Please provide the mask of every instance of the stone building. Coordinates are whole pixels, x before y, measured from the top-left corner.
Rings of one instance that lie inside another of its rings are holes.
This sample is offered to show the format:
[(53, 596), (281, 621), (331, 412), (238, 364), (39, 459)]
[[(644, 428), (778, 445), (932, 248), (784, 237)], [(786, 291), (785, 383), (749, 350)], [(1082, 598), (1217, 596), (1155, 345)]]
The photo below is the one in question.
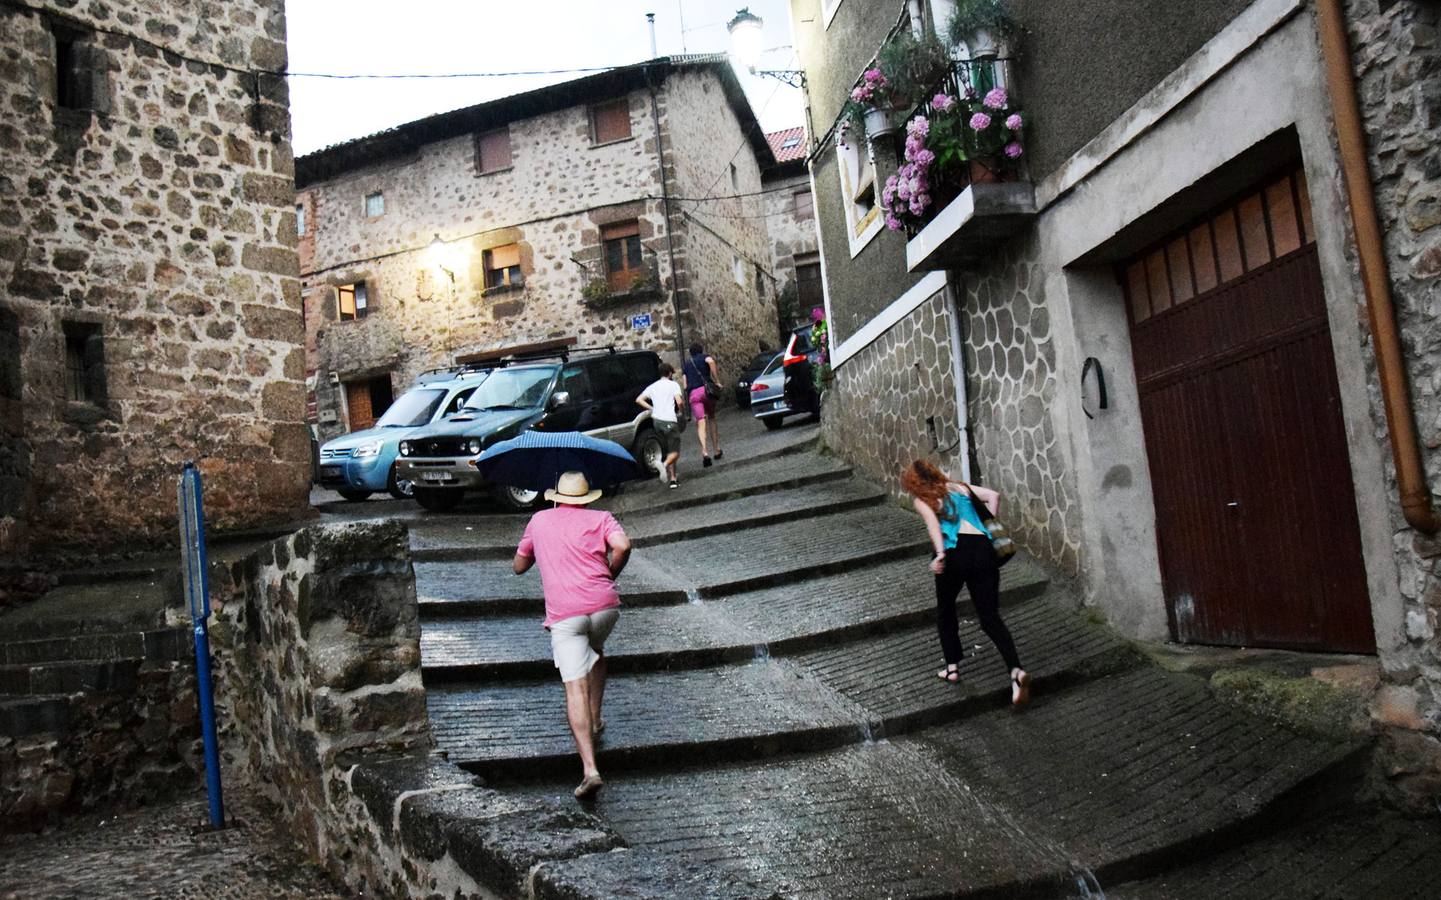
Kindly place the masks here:
[[(1378, 654), (1384, 676), (1372, 710), (1385, 735), (1388, 779), (1415, 800), (1441, 790), (1441, 545), (1431, 500), (1441, 489), (1441, 146), (1441, 53), (1437, 5), (1423, 0), (1228, 0), (1209, 4), (1091, 3), (1084, 18), (1046, 0), (1013, 0), (1018, 39), (991, 51), (986, 41), (949, 40), (950, 1), (791, 0), (792, 20), (817, 134), (810, 168), (820, 229), (835, 378), (823, 425), (831, 445), (893, 486), (905, 461), (926, 455), (1003, 493), (1003, 516), (1033, 554), (1075, 579), (1086, 601), (1122, 631), (1140, 639)], [(932, 182), (933, 203), (895, 232), (882, 220), (883, 186), (903, 159), (904, 122), (936, 108), (903, 109), (898, 134), (837, 139), (843, 104), (885, 42), (901, 32), (940, 34), (957, 61), (935, 89), (963, 97), (965, 86), (1003, 84), (1023, 118), (1015, 178), (991, 184), (971, 165)], [(1358, 100), (1364, 135), (1348, 125), (1347, 103)], [(1379, 212), (1379, 242), (1365, 219), (1372, 197)]]
[(781, 326), (783, 331), (797, 320), (808, 320), (810, 310), (821, 307), (823, 302), (814, 202), (805, 161), (807, 147), (804, 128), (798, 126), (769, 133), (766, 137), (776, 163), (763, 174), (763, 185), (766, 192), (765, 221), (772, 249), (771, 270), (779, 289)]
[(280, 72), (286, 65), (284, 4), (279, 0), (158, 5), (140, 0), (6, 3), (0, 12), (0, 267), (0, 561), (104, 550), (172, 539), (176, 512), (175, 480), (185, 459), (197, 459), (207, 480), (211, 527), (231, 528), (294, 520), (307, 510), (308, 439), (303, 419), (303, 375), (287, 90)]
[(543, 348), (608, 345), (657, 349), (673, 356), (677, 342), (702, 341), (729, 374), (754, 353), (757, 340), (776, 333), (771, 263), (761, 206), (762, 170), (773, 162), (764, 136), (724, 56), (662, 58), (435, 116), (304, 156), (296, 162), (312, 415), (326, 437), (363, 427), (423, 370)]

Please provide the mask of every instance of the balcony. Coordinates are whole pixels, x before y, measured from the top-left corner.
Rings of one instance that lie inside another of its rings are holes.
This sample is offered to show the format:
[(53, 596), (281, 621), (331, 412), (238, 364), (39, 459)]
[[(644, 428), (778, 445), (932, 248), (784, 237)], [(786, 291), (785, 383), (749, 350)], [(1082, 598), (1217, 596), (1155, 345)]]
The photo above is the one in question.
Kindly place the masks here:
[[(1019, 159), (1020, 132), (1009, 132), (1002, 123), (1018, 112), (1008, 107), (986, 108), (982, 102), (993, 89), (1004, 86), (1005, 59), (986, 59), (958, 62), (932, 94), (905, 119), (909, 123), (919, 115), (932, 123), (926, 146), (939, 157), (927, 172), (931, 204), (919, 215), (906, 217), (908, 271), (922, 271), (972, 268), (994, 258), (996, 250), (1028, 226), (1036, 214), (1034, 190)], [(977, 131), (967, 124), (978, 111), (994, 120), (989, 130)], [(932, 101), (940, 95), (961, 99), (959, 106), (936, 110)], [(951, 144), (961, 149), (959, 161), (953, 154), (940, 158)], [(1018, 156), (1007, 157), (1006, 148), (1015, 145)], [(904, 144), (898, 148), (897, 158), (905, 158)]]

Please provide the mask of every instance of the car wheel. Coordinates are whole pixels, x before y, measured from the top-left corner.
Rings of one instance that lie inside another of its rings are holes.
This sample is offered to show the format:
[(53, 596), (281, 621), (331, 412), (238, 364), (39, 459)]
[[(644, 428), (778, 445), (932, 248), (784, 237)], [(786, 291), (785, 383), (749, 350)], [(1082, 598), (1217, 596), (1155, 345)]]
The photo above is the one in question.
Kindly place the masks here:
[(645, 428), (638, 437), (632, 449), (633, 456), (646, 471), (651, 474), (659, 474), (664, 464), (664, 452), (660, 438), (653, 428)]
[(397, 467), (392, 464), (387, 485), (387, 491), (392, 497), (398, 500), (413, 499), (415, 492), (415, 486), (410, 480), (398, 478)]
[(367, 490), (358, 490), (340, 489), (337, 491), (346, 501), (353, 502), (359, 502), (367, 500), (372, 492)]
[(783, 426), (783, 417), (778, 415), (760, 419), (768, 430), (777, 430)]
[(527, 511), (535, 507), (541, 496), (541, 492), (508, 486), (498, 486), (494, 491), (494, 495), (503, 506), (513, 511), (520, 512)]
[(414, 498), (421, 507), (427, 510), (440, 512), (452, 510), (460, 503), (464, 493), (464, 489), (431, 489), (415, 487), (413, 491)]

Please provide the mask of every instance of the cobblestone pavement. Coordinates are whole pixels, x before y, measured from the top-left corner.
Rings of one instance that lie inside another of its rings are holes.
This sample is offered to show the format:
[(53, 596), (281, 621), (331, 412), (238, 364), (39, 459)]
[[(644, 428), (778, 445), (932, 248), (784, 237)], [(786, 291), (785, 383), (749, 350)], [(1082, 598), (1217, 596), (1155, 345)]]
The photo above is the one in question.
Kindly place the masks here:
[[(1006, 670), (962, 600), (961, 636), (967, 648), (959, 685), (939, 681), (932, 582), (923, 565), (927, 543), (918, 519), (843, 463), (805, 446), (814, 433), (748, 434), (733, 420), (726, 460), (709, 470), (684, 469), (679, 492), (643, 482), (608, 500), (640, 548), (620, 585), (625, 607), (606, 650), (612, 672), (598, 759), (608, 781), (593, 809), (639, 854), (714, 868), (739, 895), (835, 898), (962, 896), (1075, 897), (1102, 886), (1108, 896), (1141, 900), (1230, 895), (1224, 867), (1235, 865), (1242, 896), (1289, 897), (1299, 884), (1318, 897), (1405, 896), (1409, 887), (1376, 873), (1441, 851), (1433, 822), (1413, 834), (1402, 820), (1359, 807), (1346, 819), (1317, 818), (1312, 811), (1345, 808), (1359, 746), (1302, 736), (1217, 701), (1202, 678), (1155, 669), (1131, 645), (1073, 612), (1034, 562), (1021, 556), (1002, 571), (1002, 608), (1035, 683), (1036, 699), (1022, 714), (1010, 711)], [(526, 518), (470, 513), (412, 521), (423, 622), (422, 653), (432, 724), (449, 757), (504, 790), (568, 803), (578, 767), (544, 631), (538, 578), (511, 578), (507, 563)], [(1315, 879), (1287, 879), (1286, 849), (1295, 844), (1341, 847), (1359, 848), (1331, 854)]]
[(227, 795), (227, 814), (239, 824), (217, 833), (194, 830), (208, 815), (205, 797), (187, 799), (111, 816), (88, 815), (68, 820), (62, 828), (39, 834), (0, 838), (0, 900), (102, 900), (154, 898), (193, 898), (197, 900), (261, 900), (265, 898), (314, 898), (318, 900), (339, 900), (350, 895), (340, 893), (324, 873), (304, 859), (287, 835), (236, 790)]

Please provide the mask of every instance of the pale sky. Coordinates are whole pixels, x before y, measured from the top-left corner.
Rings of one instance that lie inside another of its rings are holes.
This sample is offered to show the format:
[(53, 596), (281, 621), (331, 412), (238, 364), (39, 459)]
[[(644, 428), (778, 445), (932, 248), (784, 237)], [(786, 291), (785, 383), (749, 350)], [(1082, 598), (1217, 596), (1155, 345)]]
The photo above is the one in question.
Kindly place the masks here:
[[(796, 68), (786, 0), (459, 0), (286, 0), (291, 73), (394, 74), (522, 71), (616, 66), (637, 63), (651, 56), (645, 12), (656, 12), (657, 54), (728, 52), (730, 39), (724, 24), (742, 4), (764, 19), (765, 45), (772, 49), (762, 60), (759, 68)], [(436, 113), (582, 76), (578, 74), (448, 79), (377, 79), (335, 80), (291, 76), (291, 109), (296, 156)], [(801, 92), (772, 79), (736, 70), (756, 113), (767, 132), (804, 123)]]

